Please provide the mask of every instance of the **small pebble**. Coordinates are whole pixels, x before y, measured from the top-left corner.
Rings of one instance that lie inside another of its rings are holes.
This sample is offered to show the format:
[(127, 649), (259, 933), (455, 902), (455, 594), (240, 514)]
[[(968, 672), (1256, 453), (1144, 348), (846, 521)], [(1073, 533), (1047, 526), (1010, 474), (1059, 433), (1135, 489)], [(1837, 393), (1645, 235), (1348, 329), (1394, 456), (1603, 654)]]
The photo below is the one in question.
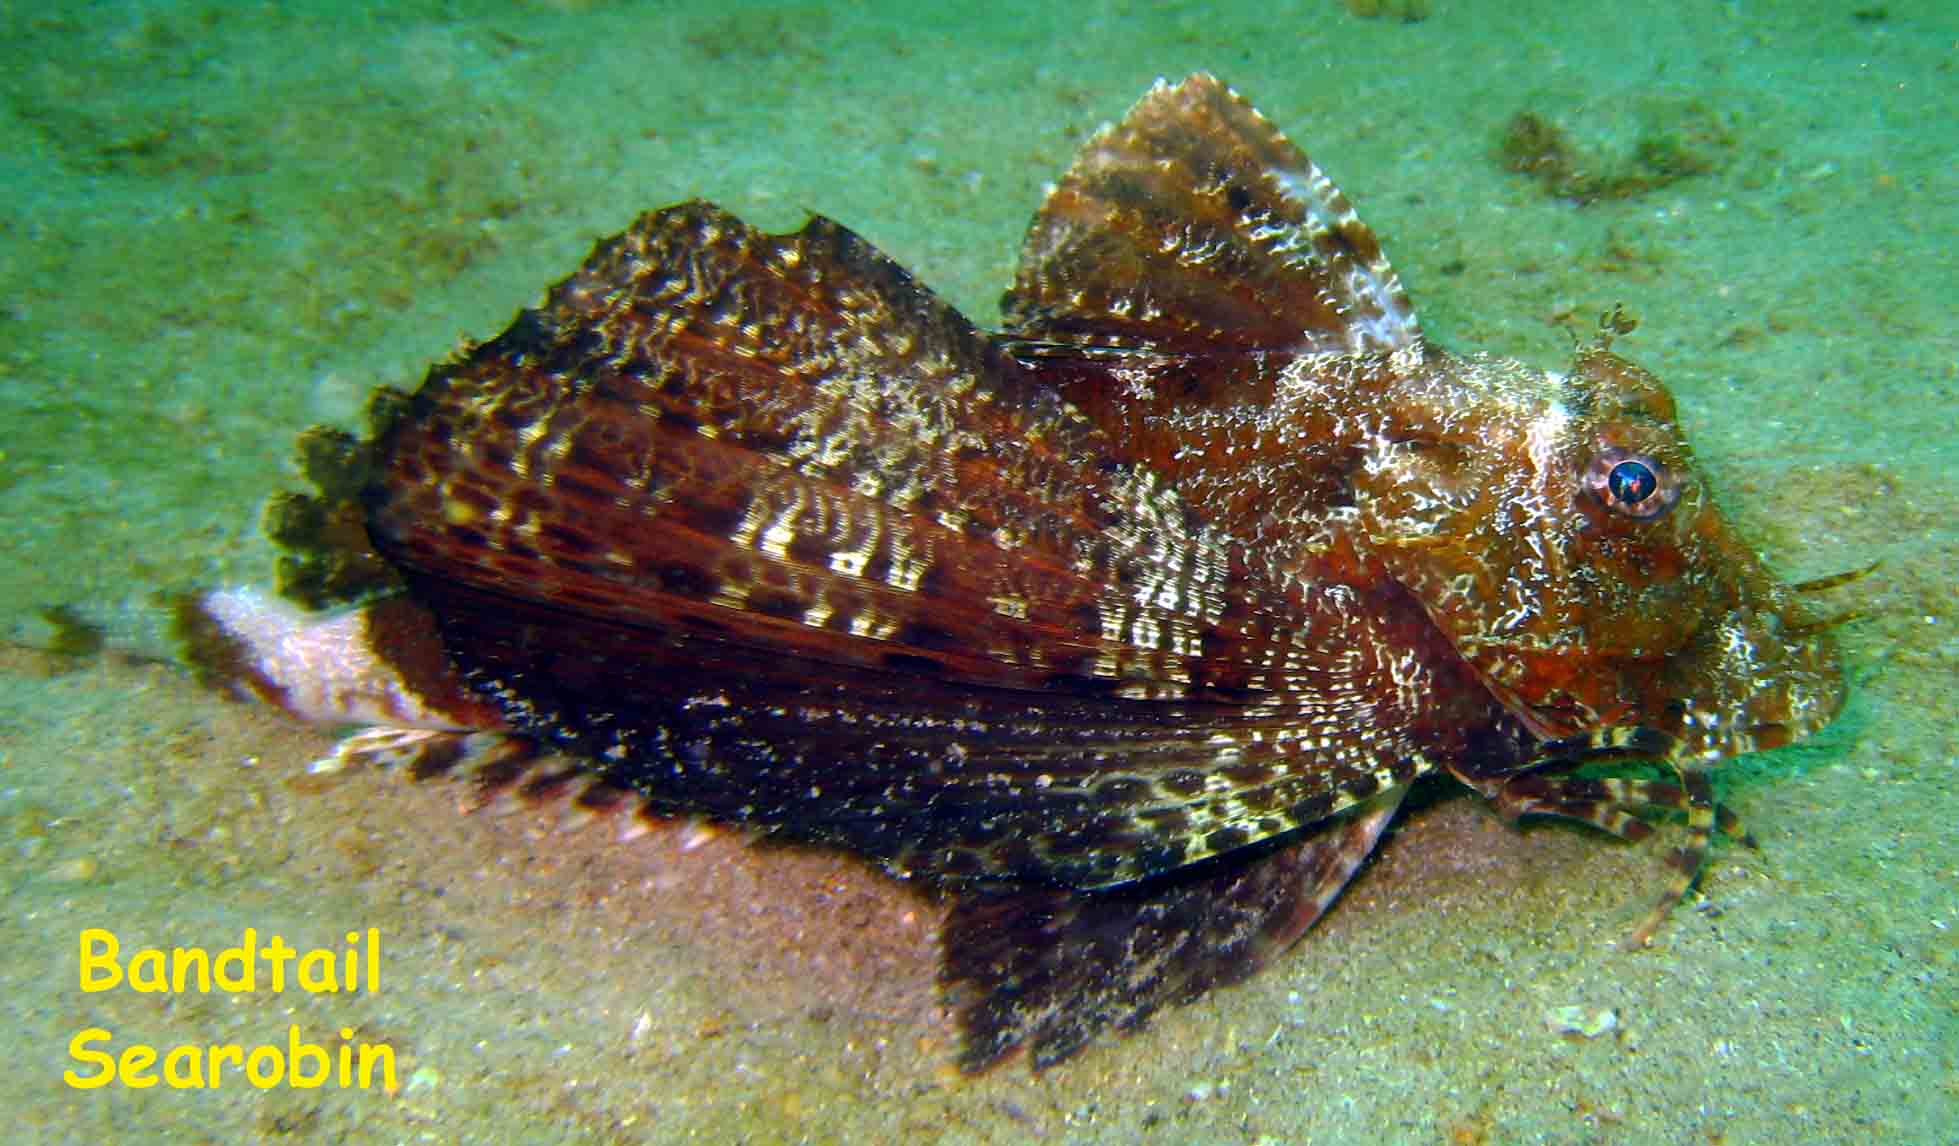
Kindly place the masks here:
[(70, 859), (54, 865), (48, 870), (48, 877), (55, 882), (84, 882), (90, 880), (97, 874), (98, 868), (97, 860), (84, 856)]
[(1619, 1022), (1616, 1010), (1602, 1007), (1596, 1008), (1577, 1005), (1566, 1005), (1553, 1008), (1546, 1012), (1544, 1018), (1547, 1025), (1556, 1033), (1568, 1035), (1577, 1035), (1587, 1039), (1593, 1039), (1617, 1029)]

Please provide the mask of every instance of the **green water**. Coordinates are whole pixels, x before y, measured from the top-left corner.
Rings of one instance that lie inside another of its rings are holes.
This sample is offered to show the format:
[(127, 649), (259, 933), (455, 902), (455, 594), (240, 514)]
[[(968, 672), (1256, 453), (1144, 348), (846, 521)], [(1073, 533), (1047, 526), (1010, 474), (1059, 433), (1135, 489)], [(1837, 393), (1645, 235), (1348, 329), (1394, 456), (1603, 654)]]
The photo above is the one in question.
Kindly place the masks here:
[[(0, 788), (12, 919), (0, 940), (7, 1059), (0, 1104), (33, 1140), (649, 1141), (1688, 1142), (1959, 1141), (1959, 848), (1954, 848), (1955, 468), (1959, 20), (1946, 5), (1434, 3), (1421, 21), (1357, 17), (1341, 4), (865, 6), (688, 4), (6, 5), (0, 28)], [(1656, 853), (1549, 826), (1514, 833), (1473, 800), (1442, 800), (1409, 819), (1332, 918), (1273, 971), (1037, 1078), (1017, 1067), (949, 1086), (928, 976), (893, 894), (847, 868), (775, 868), (735, 847), (561, 850), (522, 820), (452, 820), (445, 798), (360, 779), (321, 795), (287, 782), (326, 741), (204, 697), (166, 663), (161, 594), (268, 576), (256, 507), (291, 476), (290, 436), (309, 422), (354, 422), (370, 385), (408, 385), (463, 336), (486, 337), (636, 211), (699, 195), (775, 229), (818, 211), (852, 226), (984, 324), (1011, 275), (1022, 227), (1080, 140), (1162, 75), (1222, 74), (1316, 159), (1380, 234), (1432, 338), (1554, 366), (1599, 311), (1621, 302), (1642, 321), (1623, 349), (1670, 382), (1709, 476), (1743, 531), (1793, 580), (1884, 562), (1833, 599), (1864, 614), (1843, 635), (1859, 690), (1840, 725), (1808, 744), (1735, 767), (1727, 795), (1765, 844), (1716, 854), (1700, 908), (1679, 911), (1657, 952), (1613, 948), (1658, 882)], [(145, 997), (79, 990), (76, 937), (96, 925), (138, 944), (230, 945), (247, 925), (331, 946), (346, 929), (381, 927), (391, 947), (389, 987), (375, 998)], [(296, 1021), (401, 1047), (403, 1091), (68, 1088), (73, 1033), (110, 1026), (120, 1043), (272, 1042)], [(1591, 167), (1650, 174), (1583, 206), (1504, 166), (1503, 132), (1520, 112), (1560, 126)], [(1565, 1005), (1616, 1013), (1617, 1029), (1592, 1039), (1557, 1034), (1545, 1017)], [(107, 637), (107, 655), (58, 656), (57, 606)], [(826, 949), (836, 903), (858, 904), (856, 947)]]

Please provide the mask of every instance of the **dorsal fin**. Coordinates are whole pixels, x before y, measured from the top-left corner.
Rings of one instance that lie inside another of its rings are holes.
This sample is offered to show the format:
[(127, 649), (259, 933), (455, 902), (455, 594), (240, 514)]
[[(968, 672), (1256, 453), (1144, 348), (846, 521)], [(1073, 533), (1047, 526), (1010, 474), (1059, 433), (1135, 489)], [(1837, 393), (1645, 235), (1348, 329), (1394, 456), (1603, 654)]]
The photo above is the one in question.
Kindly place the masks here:
[(1015, 339), (1124, 350), (1185, 353), (1251, 350), (1311, 353), (1390, 350), (1414, 343), (1420, 332), (1412, 309), (1377, 240), (1319, 168), (1238, 94), (1211, 75), (1198, 73), (1173, 86), (1160, 80), (1119, 124), (1105, 127), (1084, 145), (1064, 179), (1051, 190), (1027, 233), (1014, 287), (1002, 299), (1008, 334)]

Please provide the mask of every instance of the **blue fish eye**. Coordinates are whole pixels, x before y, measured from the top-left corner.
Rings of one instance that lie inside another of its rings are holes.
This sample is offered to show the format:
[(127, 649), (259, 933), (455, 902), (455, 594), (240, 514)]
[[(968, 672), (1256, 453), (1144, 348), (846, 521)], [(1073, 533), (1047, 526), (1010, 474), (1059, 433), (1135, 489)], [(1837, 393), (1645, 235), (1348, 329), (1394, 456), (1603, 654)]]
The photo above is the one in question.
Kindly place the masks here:
[(1678, 481), (1672, 477), (1664, 464), (1649, 455), (1638, 453), (1619, 447), (1605, 447), (1594, 456), (1585, 479), (1594, 496), (1609, 509), (1618, 514), (1637, 519), (1650, 519), (1664, 514), (1677, 502), (1680, 492)]
[(1659, 481), (1651, 466), (1640, 460), (1623, 460), (1612, 467), (1607, 476), (1606, 483), (1613, 500), (1630, 507), (1635, 507), (1652, 495), (1658, 486)]

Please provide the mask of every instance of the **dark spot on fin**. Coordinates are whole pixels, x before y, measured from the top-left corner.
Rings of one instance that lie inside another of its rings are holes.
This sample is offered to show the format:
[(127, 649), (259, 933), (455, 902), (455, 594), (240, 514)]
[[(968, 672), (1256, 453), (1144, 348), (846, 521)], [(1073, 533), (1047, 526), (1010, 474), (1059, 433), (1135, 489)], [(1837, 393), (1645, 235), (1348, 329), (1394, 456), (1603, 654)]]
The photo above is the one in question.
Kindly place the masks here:
[(1100, 893), (1074, 893), (1054, 888), (960, 895), (941, 933), (945, 956), (940, 980), (961, 1032), (960, 1068), (970, 1073), (988, 1069), (1025, 1046), (1037, 1071), (1070, 1057), (1104, 1029), (1135, 1030), (1162, 1007), (1192, 1001), (1211, 989), (1247, 978), (1294, 941), (1322, 916), (1370, 853), (1406, 789), (1396, 788), (1320, 831), (1286, 843), (1251, 861), (1199, 865), (1167, 877)]

